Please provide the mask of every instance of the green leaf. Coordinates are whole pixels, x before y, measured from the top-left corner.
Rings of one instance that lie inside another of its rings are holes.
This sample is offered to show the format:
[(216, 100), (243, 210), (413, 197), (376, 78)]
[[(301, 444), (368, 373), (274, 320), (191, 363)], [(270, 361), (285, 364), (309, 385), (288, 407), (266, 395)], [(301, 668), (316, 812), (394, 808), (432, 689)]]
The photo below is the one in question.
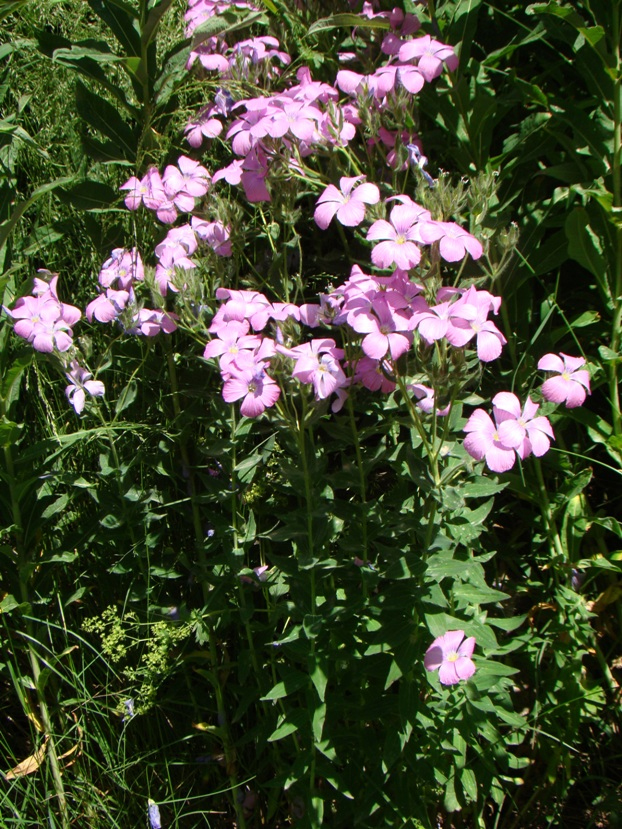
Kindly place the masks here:
[(460, 781), (467, 800), (471, 802), (476, 802), (478, 792), (475, 774), (471, 768), (462, 768), (460, 775)]
[(119, 56), (111, 52), (109, 48), (105, 42), (100, 43), (96, 41), (82, 41), (81, 43), (73, 44), (69, 47), (63, 47), (55, 49), (53, 55), (54, 60), (65, 64), (71, 61), (80, 61), (84, 58), (89, 58), (99, 63), (107, 64), (116, 63), (122, 63), (127, 59), (123, 56)]
[(125, 3), (120, 0), (87, 0), (90, 7), (107, 25), (120, 43), (126, 55), (141, 55), (141, 40), (138, 28), (138, 16), (135, 10), (129, 3)]
[(122, 118), (118, 111), (110, 103), (91, 91), (83, 83), (78, 82), (76, 86), (76, 103), (79, 114), (88, 124), (111, 140), (122, 158), (135, 162), (138, 142), (138, 136)]
[(37, 201), (40, 197), (76, 180), (74, 175), (59, 178), (45, 184), (35, 189), (31, 195), (27, 200), (16, 203), (10, 218), (0, 225), (0, 250), (1, 250), (12, 231), (28, 208)]
[(232, 9), (219, 15), (213, 16), (195, 30), (192, 37), (192, 50), (209, 38), (214, 36), (225, 37), (230, 34), (255, 24), (260, 25), (268, 25), (268, 19), (263, 12), (257, 12), (249, 14), (244, 10), (237, 11)]
[(17, 443), (23, 426), (7, 419), (3, 418), (0, 422), (0, 447), (8, 447)]
[(309, 675), (314, 686), (318, 694), (320, 701), (324, 702), (327, 683), (327, 676), (323, 668), (320, 664), (320, 657), (316, 654), (309, 659)]
[(72, 206), (78, 210), (91, 211), (98, 211), (108, 209), (119, 200), (118, 192), (107, 185), (97, 181), (87, 181), (77, 183), (68, 189), (60, 188), (58, 195), (59, 199), (64, 203)]
[(618, 363), (622, 360), (622, 356), (607, 346), (601, 345), (598, 349), (599, 355), (602, 361), (608, 364), (613, 365)]
[(605, 292), (609, 294), (606, 276), (608, 268), (606, 260), (603, 254), (603, 246), (600, 239), (590, 226), (589, 215), (584, 207), (575, 207), (566, 219), (565, 230), (568, 241), (568, 251), (570, 256), (594, 275)]
[(326, 705), (323, 703), (313, 711), (312, 725), (312, 729), (314, 740), (317, 743), (321, 741), (326, 714)]
[(25, 371), (33, 363), (33, 352), (29, 351), (28, 353), (15, 359), (9, 368), (1, 379), (0, 386), (0, 398), (4, 411), (8, 413), (13, 403), (17, 400), (22, 378)]
[(503, 592), (492, 588), (474, 585), (467, 583), (455, 584), (452, 591), (456, 600), (466, 606), (476, 604), (496, 603), (510, 598), (509, 594)]
[(274, 686), (266, 695), (261, 698), (262, 701), (271, 701), (281, 699), (295, 692), (308, 685), (309, 679), (307, 675), (292, 668), (282, 669), (281, 673), (286, 673), (285, 678)]
[(138, 386), (136, 380), (131, 380), (122, 391), (118, 399), (115, 407), (115, 411), (117, 415), (123, 411), (133, 403), (137, 396)]
[(480, 477), (469, 483), (463, 488), (462, 493), (465, 498), (473, 498), (488, 497), (500, 492), (508, 486), (508, 482), (499, 483), (483, 477)]
[(306, 712), (299, 709), (289, 711), (286, 718), (281, 717), (277, 727), (267, 739), (268, 742), (275, 742), (297, 731), (303, 726), (306, 721)]
[(65, 509), (70, 500), (70, 494), (65, 493), (60, 496), (43, 511), (41, 516), (43, 519), (47, 519), (60, 512)]
[(7, 614), (17, 609), (26, 613), (30, 613), (30, 604), (25, 602), (19, 602), (11, 595), (9, 594), (4, 596), (4, 597), (0, 603), (0, 613)]
[[(108, 91), (132, 117), (140, 117), (137, 109), (129, 104), (122, 88), (109, 77), (104, 70), (101, 62), (85, 55), (79, 58), (76, 56), (72, 59), (65, 60), (66, 50), (71, 51), (73, 44), (67, 39), (46, 30), (40, 30), (35, 33), (37, 41), (37, 49), (51, 59), (95, 81)], [(61, 57), (55, 58), (57, 52)]]
[(141, 36), (143, 47), (148, 46), (155, 37), (162, 18), (172, 4), (174, 0), (159, 0), (151, 9), (143, 26)]
[(308, 30), (306, 37), (309, 37), (323, 31), (328, 31), (337, 28), (349, 28), (354, 27), (387, 30), (391, 27), (388, 19), (375, 17), (370, 18), (355, 14), (349, 13), (340, 13), (319, 20), (312, 24)]
[(459, 811), (461, 809), (461, 805), (455, 790), (455, 778), (453, 774), (451, 774), (447, 781), (445, 789), (443, 805), (446, 811), (451, 812)]

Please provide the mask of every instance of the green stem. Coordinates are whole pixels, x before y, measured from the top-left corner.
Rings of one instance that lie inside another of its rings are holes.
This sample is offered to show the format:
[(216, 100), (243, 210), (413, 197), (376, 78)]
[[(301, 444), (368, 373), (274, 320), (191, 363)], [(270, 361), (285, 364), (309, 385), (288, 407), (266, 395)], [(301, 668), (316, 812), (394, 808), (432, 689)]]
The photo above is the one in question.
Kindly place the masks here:
[[(620, 76), (622, 65), (620, 46), (620, 13), (618, 3), (613, 2), (613, 30), (615, 41), (616, 80), (614, 84), (613, 117), (613, 157), (612, 161), (613, 189), (613, 207), (619, 209), (622, 205), (622, 173), (620, 166), (622, 159), (622, 138), (621, 134), (622, 124), (622, 81)], [(621, 346), (622, 304), (622, 229), (618, 226), (616, 230), (616, 254), (614, 287), (612, 299), (614, 307), (611, 338), (611, 349), (617, 354)], [(617, 360), (612, 360), (608, 367), (610, 400), (612, 411), (612, 422), (614, 435), (619, 436), (622, 432), (622, 415), (620, 409), (618, 366)]]
[[(228, 776), (232, 792), (238, 828), (247, 829), (242, 806), (235, 795), (239, 786), (235, 769), (236, 756), (235, 745), (231, 737), (223, 693), (218, 674), (218, 644), (212, 622), (208, 619), (210, 661), (214, 672), (214, 685), (219, 723)], [(188, 471), (196, 546), (202, 576), (201, 580), (204, 603), (208, 602), (209, 587), (205, 578), (206, 562), (199, 506), (197, 502), (194, 476), (185, 441), (180, 441), (180, 450), (183, 464)], [(174, 357), (170, 344), (165, 340), (174, 414), (177, 419), (182, 412)], [(234, 540), (237, 548), (237, 517), (234, 510)], [(233, 424), (232, 443), (235, 451), (235, 418)]]
[[(362, 557), (364, 562), (368, 562), (368, 537), (367, 514), (366, 484), (360, 443), (354, 415), (354, 410), (351, 396), (348, 394), (347, 403), (351, 424), (358, 470), (359, 476), (359, 485), (361, 505)], [(365, 582), (363, 578), (363, 584), (365, 589)]]
[[(204, 576), (206, 565), (205, 551), (200, 511), (196, 496), (196, 483), (193, 466), (191, 464), (186, 441), (180, 438), (179, 445), (183, 468), (187, 470), (194, 530), (196, 542), (197, 553), (201, 574), (201, 580), (205, 600), (207, 587)], [(170, 342), (168, 338), (164, 341), (167, 357), (167, 361), (171, 390), (171, 394), (175, 419), (179, 419), (182, 413), (178, 382), (174, 356)]]
[(552, 553), (554, 557), (559, 557), (565, 564), (567, 557), (563, 545), (561, 541), (548, 495), (542, 471), (541, 463), (538, 458), (534, 458), (533, 461), (536, 471), (538, 486), (540, 497), (540, 506), (543, 518), (546, 526)]
[[(314, 618), (317, 613), (316, 580), (316, 570), (314, 561), (313, 506), (311, 485), (305, 439), (307, 406), (305, 397), (303, 395), (303, 411), (302, 416), (298, 421), (297, 437), (303, 471), (305, 494), (307, 526), (308, 552), (309, 561), (311, 565), (309, 570), (310, 578), (310, 613)], [(312, 801), (315, 791), (316, 755), (315, 739), (311, 740), (311, 756), (309, 776), (309, 794)], [(311, 663), (315, 664), (316, 648), (315, 636), (310, 641), (310, 657)], [(314, 710), (314, 706), (310, 706), (310, 713)], [(313, 686), (308, 693), (313, 694)]]

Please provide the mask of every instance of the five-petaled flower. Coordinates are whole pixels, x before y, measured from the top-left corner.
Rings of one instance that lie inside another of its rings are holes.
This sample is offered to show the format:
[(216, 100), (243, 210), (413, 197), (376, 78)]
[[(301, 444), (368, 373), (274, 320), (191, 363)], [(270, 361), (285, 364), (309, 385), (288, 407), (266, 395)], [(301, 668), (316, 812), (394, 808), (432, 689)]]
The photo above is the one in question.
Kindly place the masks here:
[(556, 374), (545, 381), (541, 390), (545, 400), (556, 403), (565, 403), (567, 408), (574, 408), (580, 406), (584, 403), (587, 394), (591, 393), (590, 386), (590, 377), (587, 369), (580, 369), (585, 363), (585, 359), (581, 357), (573, 357), (560, 352), (559, 356), (551, 353), (542, 357), (538, 363), (538, 369), (555, 373)]
[(436, 638), (426, 651), (423, 664), (428, 671), (438, 670), (440, 682), (445, 685), (456, 685), (459, 681), (468, 679), (474, 674), (476, 667), (471, 658), (476, 642), (474, 637), (464, 638), (466, 633), (462, 630), (450, 631)]
[(326, 229), (335, 215), (342, 225), (353, 227), (361, 224), (365, 217), (366, 204), (376, 204), (380, 199), (380, 193), (378, 188), (375, 184), (367, 183), (359, 183), (364, 179), (364, 175), (354, 177), (340, 177), (340, 191), (334, 185), (330, 184), (319, 197), (314, 214), (315, 221), (321, 229)]

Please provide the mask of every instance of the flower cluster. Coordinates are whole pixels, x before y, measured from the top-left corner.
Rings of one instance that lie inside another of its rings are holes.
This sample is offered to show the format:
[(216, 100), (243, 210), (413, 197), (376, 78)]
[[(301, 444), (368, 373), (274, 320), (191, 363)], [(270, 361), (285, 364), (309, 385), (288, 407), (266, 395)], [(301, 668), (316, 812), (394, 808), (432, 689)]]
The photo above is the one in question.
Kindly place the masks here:
[(67, 352), (73, 345), (73, 327), (83, 315), (77, 307), (59, 301), (57, 293), (58, 274), (51, 274), (46, 271), (38, 271), (52, 278), (49, 282), (42, 278), (36, 278), (31, 296), (20, 297), (12, 310), (3, 308), (15, 321), (14, 332), (29, 342), (37, 352), (50, 353), (56, 349), (60, 352)]
[[(485, 460), (487, 466), (494, 472), (505, 472), (512, 468), (517, 456), (522, 460), (531, 454), (537, 457), (544, 455), (550, 448), (550, 440), (555, 438), (548, 417), (536, 416), (539, 406), (528, 397), (523, 408), (515, 394), (500, 391), (492, 400), (494, 422), (484, 410), (478, 408), (468, 420), (464, 428), (467, 433), (463, 446), (475, 460)], [(547, 354), (538, 361), (538, 369), (551, 372), (554, 376), (545, 381), (541, 388), (543, 399), (555, 403), (565, 403), (567, 408), (581, 406), (590, 390), (589, 370), (580, 368), (586, 363), (583, 357), (573, 357), (563, 354)]]
[(185, 156), (180, 156), (177, 165), (168, 165), (162, 177), (155, 167), (150, 168), (142, 179), (132, 176), (119, 189), (128, 191), (125, 201), (126, 207), (131, 210), (137, 210), (141, 204), (155, 212), (158, 219), (165, 224), (171, 224), (176, 220), (178, 213), (192, 213), (195, 207), (195, 199), (200, 198), (206, 194), (210, 185), (210, 176), (207, 170), (197, 162)]
[(484, 410), (478, 409), (472, 414), (464, 428), (467, 433), (463, 446), (471, 456), (478, 460), (484, 459), (491, 470), (497, 472), (505, 472), (512, 468), (517, 456), (522, 460), (533, 453), (537, 458), (545, 454), (550, 447), (550, 440), (555, 438), (548, 418), (535, 415), (540, 407), (528, 397), (522, 409), (519, 399), (511, 392), (500, 392), (493, 399), (493, 412), (494, 422)]

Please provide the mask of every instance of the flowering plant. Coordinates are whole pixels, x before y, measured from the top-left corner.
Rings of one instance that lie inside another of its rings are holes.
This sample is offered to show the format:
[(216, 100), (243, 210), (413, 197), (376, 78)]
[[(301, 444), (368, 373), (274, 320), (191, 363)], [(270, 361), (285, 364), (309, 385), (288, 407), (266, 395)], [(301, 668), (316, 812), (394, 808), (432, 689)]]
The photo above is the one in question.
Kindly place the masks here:
[[(129, 4), (90, 4), (126, 23), (132, 54), (107, 62), (126, 67), (139, 100), (130, 104), (131, 124), (143, 118), (130, 159), (107, 170), (118, 186), (111, 212), (127, 232), (102, 224), (94, 269), (82, 290), (85, 310), (59, 300), (74, 289), (74, 272), (44, 272), (4, 307), (20, 346), (41, 372), (58, 372), (66, 386), (46, 470), (34, 476), (40, 521), (81, 506), (58, 522), (62, 540), (39, 562), (36, 537), (17, 533), (21, 596), (31, 596), (43, 565), (96, 551), (97, 575), (87, 575), (95, 612), (103, 612), (95, 585), (115, 582), (113, 606), (122, 592), (137, 639), (157, 624), (190, 631), (195, 641), (150, 651), (149, 669), (162, 683), (141, 684), (142, 668), (124, 665), (119, 630), (102, 634), (92, 647), (108, 664), (111, 692), (132, 705), (123, 733), (163, 711), (197, 753), (178, 763), (183, 772), (206, 759), (219, 806), (230, 825), (410, 825), (415, 814), (427, 825), (460, 810), (480, 823), (518, 796), (515, 771), (528, 765), (532, 698), (542, 628), (536, 616), (571, 602), (582, 524), (559, 504), (581, 496), (584, 477), (549, 497), (544, 476), (554, 480), (567, 429), (557, 404), (578, 410), (592, 390), (585, 358), (546, 353), (535, 335), (522, 356), (508, 310), (506, 271), (516, 250), (516, 230), (502, 226), (517, 205), (499, 207), (498, 177), (475, 163), (466, 182), (440, 169), (441, 147), (427, 132), (430, 115), (464, 90), (469, 47), (421, 6), (380, 10), (377, 3), (344, 3), (338, 15), (318, 20), (314, 4), (191, 0), (185, 19), (190, 47), (166, 57), (167, 74), (151, 78), (161, 48), (139, 69), (169, 4), (145, 2), (134, 19)], [(526, 502), (540, 557), (532, 567), (503, 553)], [(169, 140), (159, 131), (169, 104), (157, 99), (178, 85), (196, 106), (179, 135)], [(551, 569), (558, 605), (526, 604), (535, 573)], [(183, 715), (169, 716), (167, 693), (183, 677), (189, 692)], [(147, 801), (153, 826), (174, 806), (172, 797)], [(55, 460), (74, 439), (81, 451), (61, 475)], [(96, 125), (127, 138), (130, 123), (95, 121)], [(16, 395), (2, 388), (7, 432)], [(98, 517), (82, 523), (83, 495)], [(64, 780), (57, 768), (58, 803)]]

